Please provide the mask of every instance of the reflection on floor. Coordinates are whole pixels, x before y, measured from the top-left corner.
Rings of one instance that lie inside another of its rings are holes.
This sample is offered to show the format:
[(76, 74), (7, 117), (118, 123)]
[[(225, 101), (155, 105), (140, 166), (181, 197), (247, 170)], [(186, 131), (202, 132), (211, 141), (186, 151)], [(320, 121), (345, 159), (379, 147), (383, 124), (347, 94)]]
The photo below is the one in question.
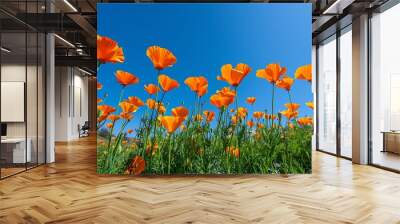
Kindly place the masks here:
[(17, 173), (25, 170), (25, 166), (24, 168), (19, 168), (19, 167), (17, 168), (1, 168), (1, 178), (3, 178)]
[(386, 167), (397, 170), (400, 170), (400, 155), (395, 153), (387, 152), (375, 151), (373, 155), (373, 162), (374, 164)]
[(1, 165), (3, 166), (0, 171), (1, 175), (1, 178), (4, 178), (11, 175), (16, 174), (20, 172), (24, 171), (33, 167), (35, 167), (38, 165), (35, 163), (30, 163), (26, 164), (26, 166), (25, 168), (25, 164), (20, 164), (16, 165), (10, 164), (7, 165), (3, 164)]

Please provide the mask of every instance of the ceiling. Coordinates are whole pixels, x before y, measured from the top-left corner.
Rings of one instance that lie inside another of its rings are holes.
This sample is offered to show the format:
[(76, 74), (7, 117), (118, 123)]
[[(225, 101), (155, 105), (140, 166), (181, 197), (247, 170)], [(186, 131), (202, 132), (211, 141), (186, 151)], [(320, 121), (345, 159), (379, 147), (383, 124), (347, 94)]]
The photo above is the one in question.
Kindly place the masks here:
[[(10, 34), (3, 35), (7, 42), (11, 40), (15, 42), (12, 47), (22, 50), (24, 49), (17, 46), (24, 46), (24, 40), (18, 32), (24, 31), (27, 28), (32, 31), (47, 32), (55, 32), (58, 36), (56, 39), (56, 63), (59, 65), (69, 65), (73, 62), (80, 66), (85, 67), (95, 73), (96, 69), (96, 41), (97, 20), (96, 9), (96, 3), (124, 3), (175, 2), (249, 2), (259, 3), (261, 2), (276, 3), (312, 3), (313, 13), (312, 26), (313, 24), (313, 39), (314, 43), (318, 42), (320, 38), (329, 35), (329, 32), (335, 32), (337, 21), (350, 16), (350, 17), (383, 4), (386, 0), (191, 0), (85, 0), (47, 0), (47, 5), (45, 0), (0, 0), (0, 20), (2, 31)], [(28, 47), (28, 54), (32, 51)], [(93, 66), (87, 66), (91, 64), (92, 62)]]

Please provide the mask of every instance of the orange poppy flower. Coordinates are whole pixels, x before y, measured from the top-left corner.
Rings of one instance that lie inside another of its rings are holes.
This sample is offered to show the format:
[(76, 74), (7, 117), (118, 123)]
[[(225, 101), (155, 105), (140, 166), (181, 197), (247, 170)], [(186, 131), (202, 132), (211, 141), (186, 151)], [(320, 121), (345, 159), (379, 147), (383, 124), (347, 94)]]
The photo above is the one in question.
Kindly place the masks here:
[(296, 79), (305, 80), (309, 81), (310, 83), (312, 80), (312, 68), (311, 64), (307, 64), (309, 65), (300, 66), (300, 67), (296, 69), (295, 76)]
[(120, 117), (118, 115), (112, 114), (108, 116), (108, 119), (114, 122), (120, 119)]
[(255, 97), (248, 97), (246, 100), (247, 103), (253, 105), (255, 103), (256, 99)]
[(118, 46), (117, 42), (116, 42), (110, 38), (97, 35), (97, 60), (99, 60), (101, 64), (102, 63), (110, 62), (113, 63), (119, 62), (120, 63), (124, 62), (124, 56), (122, 48)]
[(253, 113), (253, 117), (257, 119), (260, 119), (264, 116), (264, 112), (258, 111), (257, 111)]
[(99, 105), (98, 104), (97, 109), (103, 113), (101, 114), (107, 114), (107, 115), (111, 113), (116, 111), (114, 107), (107, 105)]
[(224, 106), (223, 104), (222, 97), (220, 95), (216, 94), (215, 94), (211, 96), (210, 99), (211, 104), (212, 104), (218, 108), (220, 108)]
[(210, 99), (211, 104), (212, 104), (217, 107), (220, 108), (229, 106), (234, 100), (234, 97), (227, 97), (219, 94), (215, 94), (211, 96)]
[(134, 75), (128, 72), (123, 71), (118, 69), (115, 75), (118, 82), (124, 87), (125, 87), (132, 84), (137, 84), (139, 82), (139, 78), (138, 78)]
[(264, 115), (265, 119), (270, 120), (275, 120), (278, 118), (274, 115), (268, 114), (266, 114)]
[(97, 90), (101, 90), (103, 86), (100, 82), (97, 82)]
[(295, 127), (293, 123), (289, 123), (288, 126), (289, 128), (293, 129)]
[(176, 63), (176, 58), (171, 51), (168, 50), (168, 49), (157, 46), (152, 46), (147, 49), (146, 54), (152, 62), (155, 69), (160, 70), (164, 69), (168, 67), (172, 67), (172, 65)]
[(284, 77), (276, 82), (276, 86), (280, 88), (284, 89), (288, 91), (290, 91), (291, 88), (294, 82), (294, 79), (291, 78), (287, 76)]
[(171, 111), (173, 115), (173, 116), (180, 117), (184, 119), (188, 116), (189, 112), (189, 110), (182, 106), (178, 106), (180, 107), (176, 107), (171, 110)]
[(126, 174), (130, 174), (139, 175), (145, 170), (145, 164), (146, 164), (144, 159), (140, 156), (135, 156), (134, 160), (133, 158), (130, 164), (125, 172)]
[(234, 69), (231, 64), (226, 64), (221, 67), (221, 75), (217, 76), (217, 80), (227, 81), (226, 82), (233, 86), (238, 86), (240, 83), (244, 78), (246, 76), (251, 72), (251, 68), (246, 64), (242, 63), (239, 64), (238, 63)]
[(186, 127), (183, 123), (180, 127), (181, 130), (186, 130)]
[(303, 126), (312, 125), (313, 123), (313, 119), (310, 117), (301, 117), (303, 118), (299, 118), (297, 121), (299, 125)]
[(132, 129), (128, 129), (127, 132), (129, 134), (133, 133), (133, 130)]
[(237, 159), (240, 155), (240, 151), (239, 148), (236, 148), (231, 146), (229, 147), (228, 147), (225, 149), (226, 153), (230, 154), (231, 155), (236, 157)]
[(146, 104), (147, 105), (149, 109), (155, 110), (155, 109), (160, 113), (165, 113), (166, 111), (166, 109), (162, 103), (158, 103), (153, 99), (147, 99)]
[(144, 88), (147, 93), (151, 95), (152, 95), (158, 92), (160, 89), (157, 85), (151, 84), (147, 85), (144, 85)]
[(102, 99), (101, 98), (97, 98), (97, 104), (101, 103), (102, 101)]
[(146, 150), (146, 154), (149, 154), (151, 150), (152, 154), (153, 155), (154, 155), (158, 149), (158, 147), (159, 147), (157, 143), (155, 143), (153, 147), (153, 145), (147, 145)]
[(293, 111), (295, 111), (299, 109), (300, 105), (295, 103), (288, 103), (284, 104), (287, 109)]
[(236, 92), (235, 91), (228, 88), (229, 87), (224, 87), (223, 89), (216, 91), (218, 92), (210, 97), (210, 102), (214, 105), (219, 108), (229, 106), (232, 102), (233, 104), (236, 94)]
[(288, 119), (291, 120), (293, 118), (297, 117), (299, 112), (298, 111), (294, 111), (289, 109), (287, 110), (279, 112)]
[(306, 106), (307, 106), (312, 109), (314, 109), (314, 103), (312, 102), (306, 102)]
[(105, 120), (106, 118), (107, 120), (108, 114), (104, 114), (100, 115), (97, 119), (97, 122), (101, 122)]
[(201, 114), (197, 114), (194, 116), (194, 120), (197, 121), (202, 121), (203, 118)]
[(213, 111), (204, 111), (203, 114), (205, 115), (206, 119), (207, 122), (211, 122), (214, 118), (215, 114)]
[(153, 99), (149, 99), (151, 98), (147, 99), (146, 104), (147, 105), (149, 109), (155, 109), (156, 107), (156, 101)]
[(257, 123), (257, 128), (260, 129), (264, 127), (265, 126), (261, 123)]
[(238, 117), (242, 118), (242, 119), (246, 117), (248, 112), (248, 111), (247, 109), (243, 107), (239, 107), (237, 111), (237, 113)]
[(189, 86), (189, 88), (193, 91), (199, 96), (201, 97), (202, 96), (207, 92), (208, 86), (208, 81), (205, 77), (201, 76), (197, 76), (199, 77), (190, 77), (186, 79), (184, 83)]
[(135, 96), (130, 96), (132, 97), (128, 97), (128, 102), (138, 107), (144, 106), (144, 103), (140, 98)]
[(282, 67), (278, 64), (268, 64), (266, 68), (265, 69), (261, 69), (256, 72), (256, 76), (260, 78), (263, 78), (267, 80), (271, 83), (274, 84), (279, 80), (281, 76), (285, 74), (287, 70), (286, 69), (285, 67)]
[(255, 125), (254, 124), (252, 120), (248, 120), (250, 121), (247, 121), (247, 126), (251, 128)]
[(111, 129), (113, 126), (113, 124), (111, 123), (107, 123), (106, 126), (107, 128)]
[(159, 114), (164, 114), (166, 111), (166, 109), (164, 105), (162, 104), (159, 105), (157, 110)]
[(121, 118), (127, 120), (128, 121), (132, 120), (133, 116), (131, 113), (123, 112), (121, 112), (120, 115)]
[(160, 119), (163, 126), (167, 131), (167, 132), (171, 134), (171, 133), (175, 132), (176, 129), (181, 125), (184, 120), (182, 117), (172, 116), (162, 116)]
[(231, 118), (231, 123), (235, 125), (235, 123), (236, 125), (239, 119), (237, 115), (232, 115)]
[(138, 107), (134, 105), (129, 102), (125, 102), (127, 101), (119, 103), (119, 105), (122, 110), (122, 112), (126, 113), (130, 113), (135, 112), (137, 111)]
[(167, 92), (175, 88), (179, 87), (179, 83), (175, 80), (166, 75), (162, 74), (160, 76), (159, 74), (158, 81), (159, 83), (164, 92)]

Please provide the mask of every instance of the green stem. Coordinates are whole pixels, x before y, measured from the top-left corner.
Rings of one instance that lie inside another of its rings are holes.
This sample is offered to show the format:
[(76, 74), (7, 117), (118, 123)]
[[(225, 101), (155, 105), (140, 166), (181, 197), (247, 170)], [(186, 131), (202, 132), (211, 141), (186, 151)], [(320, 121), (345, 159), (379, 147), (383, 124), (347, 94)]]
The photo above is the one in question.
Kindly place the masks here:
[[(108, 147), (107, 147), (109, 151), (109, 149), (111, 144), (111, 140), (114, 128), (114, 126), (115, 122), (111, 123), (113, 124), (112, 129), (111, 127), (109, 138)], [(123, 94), (125, 87), (122, 87), (121, 92), (120, 90), (120, 95), (118, 104), (119, 106), (119, 104), (122, 100)], [(119, 107), (118, 110), (119, 112)]]
[(109, 168), (109, 166), (111, 162), (110, 159), (112, 155), (112, 151), (111, 153), (112, 150), (110, 149), (111, 145), (111, 143), (114, 127), (114, 123), (116, 122), (113, 122), (112, 125), (112, 127), (110, 131), (108, 141), (107, 151), (109, 154), (107, 155), (109, 155), (106, 163), (107, 171)]
[(287, 91), (289, 98), (289, 99), (290, 104), (294, 104), (293, 103), (291, 96), (290, 91)]
[[(155, 111), (158, 99), (158, 91), (156, 91), (155, 102), (155, 107), (152, 109), (151, 114), (148, 121), (149, 121), (147, 126), (146, 124), (146, 135), (144, 144), (143, 157), (144, 158), (145, 158), (147, 145), (148, 143), (148, 138), (149, 138), (152, 127), (152, 122), (150, 121), (154, 120), (155, 125), (157, 120), (156, 120), (158, 115), (156, 115), (155, 119), (153, 119), (154, 111)], [(160, 74), (161, 70), (157, 69), (157, 70), (156, 78), (157, 86), (160, 90), (160, 85), (158, 81), (158, 77)]]
[(122, 136), (119, 136), (123, 134), (122, 131), (125, 129), (126, 125), (130, 122), (126, 120), (123, 124), (122, 123), (121, 129), (117, 136), (117, 140), (118, 140), (115, 144), (112, 149), (112, 155), (111, 164), (114, 164), (115, 162), (115, 157), (118, 145), (119, 144), (121, 144), (121, 140)]
[(237, 86), (234, 87), (235, 95), (235, 103), (236, 111), (237, 113), (238, 106), (237, 97), (238, 99)]
[[(150, 157), (150, 165), (152, 161), (152, 153), (154, 149), (154, 147), (156, 143), (156, 139), (157, 121), (159, 113), (159, 108), (162, 103), (163, 99), (165, 95), (165, 93), (164, 91), (161, 97), (161, 99), (158, 103), (158, 91), (157, 93), (157, 98), (155, 107), (156, 113), (154, 120), (153, 136), (153, 140), (151, 145), (149, 157)], [(158, 76), (160, 72), (160, 70), (159, 69), (158, 72)]]
[[(291, 106), (293, 106), (293, 102), (292, 99), (290, 92), (291, 91), (287, 91), (288, 93), (289, 99)], [(289, 121), (292, 119), (289, 119), (288, 124), (289, 122)], [(295, 121), (297, 120), (295, 119), (294, 119)]]
[(271, 127), (273, 128), (274, 120), (273, 118), (274, 114), (274, 99), (275, 95), (274, 97), (275, 91), (275, 85), (273, 82), (272, 87), (272, 99), (271, 103), (272, 101), (271, 108), (271, 125), (272, 123)]
[[(119, 106), (119, 103), (123, 102), (122, 101), (122, 100), (124, 93), (125, 87), (123, 87), (120, 92), (119, 100), (118, 104)], [(118, 112), (120, 109), (121, 108), (118, 108)]]
[(170, 174), (171, 162), (171, 149), (170, 142), (171, 134), (169, 134), (168, 137), (168, 174)]

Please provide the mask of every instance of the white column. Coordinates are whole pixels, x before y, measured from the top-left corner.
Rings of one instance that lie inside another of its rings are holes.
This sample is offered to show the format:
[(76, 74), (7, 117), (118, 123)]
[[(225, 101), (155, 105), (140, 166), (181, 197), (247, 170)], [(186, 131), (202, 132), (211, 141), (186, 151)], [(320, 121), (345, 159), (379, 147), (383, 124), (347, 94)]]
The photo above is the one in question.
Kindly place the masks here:
[[(54, 142), (55, 124), (55, 45), (54, 34), (50, 33), (46, 35), (46, 163), (50, 163), (55, 162), (55, 146)], [(54, 12), (54, 5), (48, 0), (46, 6), (47, 8), (46, 12)]]
[(352, 71), (353, 69), (352, 90), (353, 97), (352, 104), (352, 159), (354, 163), (361, 164), (368, 164), (368, 15), (361, 15), (360, 17), (353, 19), (352, 30), (353, 31), (352, 38), (352, 48), (353, 52), (352, 59)]
[(46, 154), (46, 163), (50, 163), (55, 161), (54, 136), (55, 130), (55, 69), (54, 71), (55, 65), (55, 61), (54, 46), (55, 48), (54, 39), (54, 34), (47, 34), (46, 39), (47, 50), (46, 54), (47, 60), (46, 75), (46, 87), (47, 85), (46, 94), (47, 99), (46, 106), (46, 116), (47, 114), (46, 120), (47, 124), (46, 129), (46, 141), (47, 145)]
[[(317, 62), (316, 55), (316, 47), (314, 44), (312, 47), (312, 85), (311, 87), (313, 95), (313, 99), (314, 105), (317, 105), (316, 98), (317, 91), (316, 90), (316, 66)], [(313, 125), (314, 129), (312, 137), (312, 150), (316, 150), (316, 132), (317, 134), (316, 125), (316, 111), (314, 108), (313, 113), (314, 121)]]

